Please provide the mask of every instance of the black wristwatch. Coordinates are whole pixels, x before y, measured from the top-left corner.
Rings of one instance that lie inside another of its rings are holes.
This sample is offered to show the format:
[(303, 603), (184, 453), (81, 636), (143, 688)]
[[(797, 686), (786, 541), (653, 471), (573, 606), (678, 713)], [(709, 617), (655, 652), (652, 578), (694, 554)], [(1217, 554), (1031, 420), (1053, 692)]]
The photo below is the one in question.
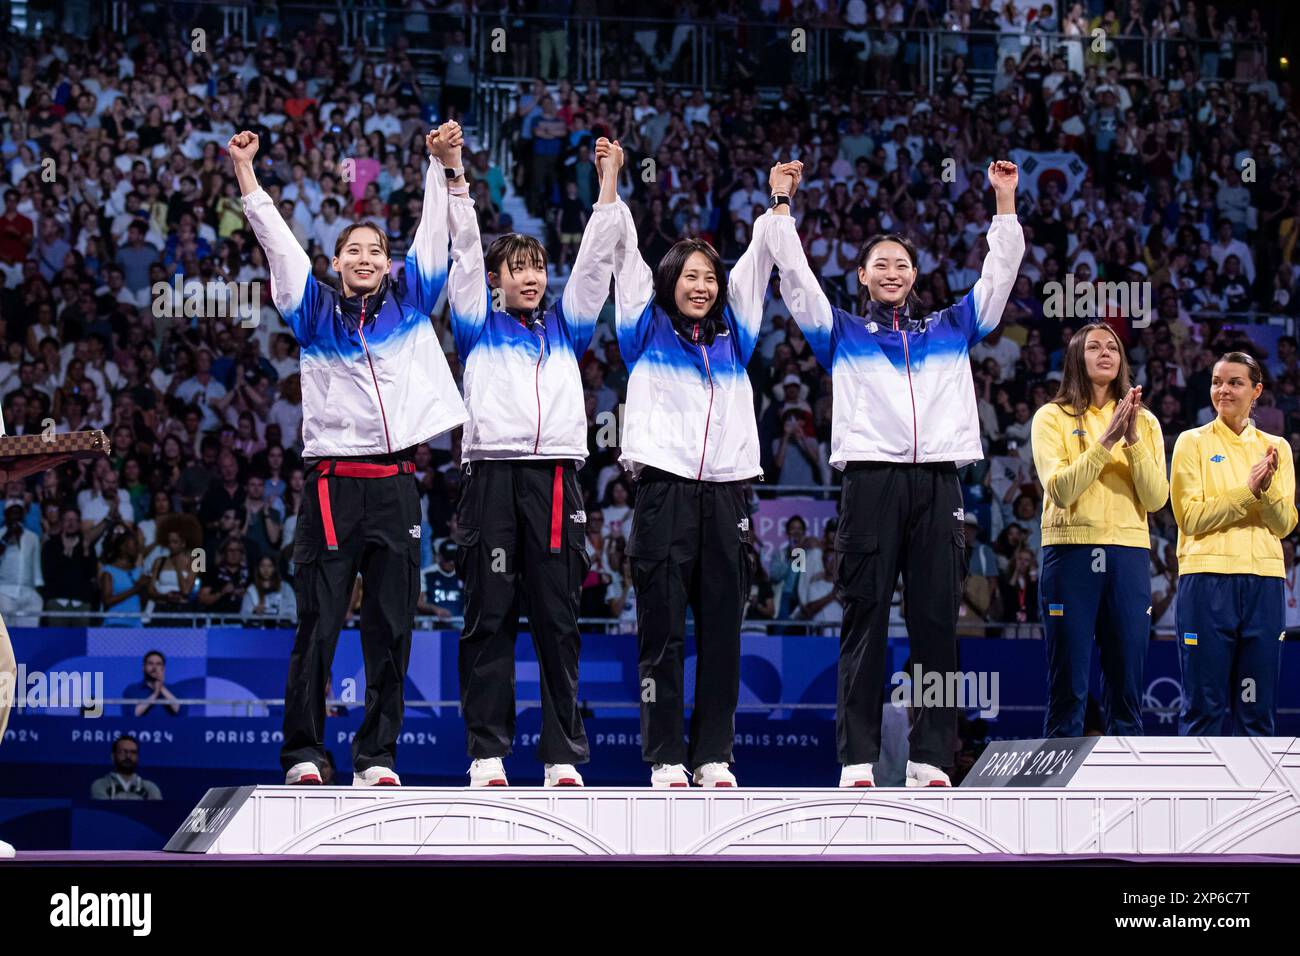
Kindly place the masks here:
[(781, 204), (790, 205), (790, 197), (785, 195), (775, 194), (769, 198), (769, 208), (774, 209)]

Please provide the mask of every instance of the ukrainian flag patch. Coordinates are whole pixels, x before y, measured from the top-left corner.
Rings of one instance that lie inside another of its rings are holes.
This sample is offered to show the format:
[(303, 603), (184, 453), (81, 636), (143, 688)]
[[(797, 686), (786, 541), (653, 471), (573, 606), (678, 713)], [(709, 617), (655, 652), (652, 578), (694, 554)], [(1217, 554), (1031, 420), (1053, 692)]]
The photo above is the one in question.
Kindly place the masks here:
[(1064, 604), (1048, 604), (1048, 611), (1050, 617), (1060, 617), (1064, 615)]
[(1183, 640), (1185, 645), (1196, 646), (1198, 642), (1197, 634), (1188, 632), (1189, 633), (1184, 633)]

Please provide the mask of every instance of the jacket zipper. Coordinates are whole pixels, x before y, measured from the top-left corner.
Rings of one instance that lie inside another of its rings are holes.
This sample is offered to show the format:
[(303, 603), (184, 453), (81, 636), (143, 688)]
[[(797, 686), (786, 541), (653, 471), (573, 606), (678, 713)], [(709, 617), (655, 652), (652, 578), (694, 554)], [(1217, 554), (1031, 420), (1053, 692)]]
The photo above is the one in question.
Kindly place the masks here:
[(372, 359), (368, 349), (363, 330), (365, 319), (365, 306), (363, 301), (361, 309), (361, 318), (358, 328), (359, 335), (366, 355), (381, 413), (381, 420), (383, 424), (387, 450), (391, 454), (392, 450), (390, 437), (386, 419), (386, 415)]
[[(904, 329), (902, 336), (909, 387), (909, 394), (912, 406), (913, 432), (913, 464), (918, 462), (918, 439), (916, 405), (910, 369), (910, 357), (907, 337), (907, 333)], [(899, 329), (897, 307), (893, 311), (893, 323), (895, 331)]]
[(699, 326), (696, 322), (693, 332), (693, 340), (699, 347), (704, 361), (710, 392), (708, 408), (706, 415), (706, 425), (699, 469), (697, 473), (697, 480), (702, 479), (702, 472), (706, 454), (709, 429), (711, 421), (711, 411), (713, 403), (715, 387), (711, 375), (711, 368), (705, 347), (699, 343)]
[(544, 342), (539, 341), (539, 352), (537, 362), (535, 368), (535, 391), (537, 406), (537, 432), (534, 449), (534, 454), (538, 454), (540, 445), (540, 435), (542, 420), (542, 411), (540, 395), (540, 367), (544, 353)]

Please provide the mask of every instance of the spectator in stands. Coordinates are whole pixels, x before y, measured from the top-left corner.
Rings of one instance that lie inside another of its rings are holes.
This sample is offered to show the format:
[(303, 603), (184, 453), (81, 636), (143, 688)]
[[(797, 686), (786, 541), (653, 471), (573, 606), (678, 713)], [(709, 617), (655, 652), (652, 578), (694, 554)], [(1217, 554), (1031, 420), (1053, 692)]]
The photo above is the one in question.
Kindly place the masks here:
[(434, 615), (438, 622), (448, 622), (464, 616), (464, 586), (456, 569), (457, 545), (448, 539), (438, 545), (436, 563), (421, 570), (421, 595), (417, 604), (417, 614)]
[(251, 577), (246, 559), (246, 549), (241, 539), (233, 534), (223, 540), (217, 550), (217, 564), (200, 575), (198, 606), (212, 616), (234, 616), (241, 613), (245, 595), (251, 583)]
[(142, 606), (142, 596), (147, 595), (152, 583), (150, 576), (138, 569), (139, 541), (133, 530), (123, 525), (117, 525), (105, 538), (103, 550), (103, 564), (99, 577), (100, 599), (103, 609), (116, 615), (105, 619), (106, 626), (141, 627), (140, 613)]
[(114, 741), (112, 749), (113, 769), (110, 773), (93, 781), (90, 790), (91, 800), (162, 800), (162, 795), (158, 785), (138, 775), (139, 745), (136, 737), (124, 733)]
[[(135, 514), (127, 492), (119, 488), (119, 477), (105, 459), (101, 459), (96, 463), (95, 474), (97, 487), (93, 490), (85, 489), (77, 496), (81, 511), (83, 531), (90, 545), (103, 552), (101, 540), (111, 532), (124, 531), (134, 533)], [(112, 560), (105, 555), (104, 560)]]
[(781, 620), (790, 620), (796, 617), (795, 611), (799, 606), (799, 583), (801, 575), (822, 566), (821, 557), (815, 541), (807, 536), (807, 523), (801, 516), (795, 515), (786, 520), (787, 546), (775, 549), (769, 567), (769, 578), (777, 596), (777, 606), (776, 619)]
[[(148, 610), (175, 613), (190, 607), (195, 598), (198, 581), (193, 552), (176, 522), (165, 534), (166, 553), (157, 557), (148, 565), (150, 581), (149, 593), (150, 603)], [(151, 618), (149, 624), (167, 627), (179, 627), (188, 626), (188, 621), (176, 618)]]
[(40, 556), (39, 536), (22, 526), (26, 510), (23, 504), (11, 504), (5, 505), (3, 534), (0, 534), (0, 614), (11, 626), (28, 627), (37, 626), (43, 602), (37, 589), (44, 585)]
[(980, 637), (993, 636), (983, 625), (987, 622), (1001, 620), (1001, 609), (998, 565), (992, 549), (979, 539), (981, 530), (978, 517), (968, 509), (963, 516), (963, 531), (966, 543), (968, 570), (963, 589), (962, 601), (958, 616), (958, 632), (963, 635)]
[(1015, 551), (1007, 571), (1000, 578), (1000, 603), (1009, 625), (1003, 628), (1003, 636), (1011, 638), (1035, 638), (1039, 636), (1038, 628), (1026, 626), (1040, 621), (1038, 606), (1038, 563), (1036, 554), (1030, 548), (1022, 546)]
[(243, 593), (241, 615), (245, 622), (255, 626), (276, 627), (294, 626), (297, 616), (296, 598), (292, 589), (282, 581), (276, 559), (269, 554), (261, 556), (256, 565), (256, 572), (250, 585)]
[(838, 567), (838, 554), (831, 548), (820, 551), (821, 567), (799, 576), (798, 590), (799, 608), (797, 617), (826, 626), (813, 628), (811, 633), (828, 635), (837, 633), (843, 617), (843, 609), (836, 586), (836, 578)]
[(128, 699), (139, 700), (137, 704), (123, 706), (123, 714), (139, 718), (151, 713), (179, 716), (183, 705), (176, 702), (176, 697), (166, 685), (166, 659), (161, 651), (151, 649), (143, 658), (143, 680), (125, 687), (121, 696)]
[(41, 556), (44, 603), (46, 612), (57, 612), (57, 616), (47, 616), (46, 621), (52, 627), (84, 627), (88, 619), (77, 616), (77, 612), (91, 611), (96, 598), (97, 561), (83, 530), (80, 512), (74, 504), (68, 503), (61, 508), (58, 531), (47, 538), (42, 546)]

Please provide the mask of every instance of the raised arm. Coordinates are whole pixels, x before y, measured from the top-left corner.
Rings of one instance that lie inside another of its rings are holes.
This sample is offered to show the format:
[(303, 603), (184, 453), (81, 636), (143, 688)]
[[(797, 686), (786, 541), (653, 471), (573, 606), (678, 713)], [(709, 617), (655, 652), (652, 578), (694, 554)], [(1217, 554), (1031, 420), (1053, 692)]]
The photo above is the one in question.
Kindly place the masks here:
[(243, 211), (265, 255), (269, 269), (272, 301), (301, 346), (309, 345), (312, 333), (312, 319), (318, 304), (320, 291), (312, 274), (308, 256), (279, 212), (270, 196), (259, 185), (252, 165), (259, 146), (257, 134), (243, 131), (231, 138), (227, 147), (243, 199)]
[(579, 358), (586, 352), (598, 317), (608, 296), (615, 263), (615, 249), (622, 233), (616, 188), (618, 175), (623, 163), (623, 153), (619, 144), (600, 137), (596, 144), (597, 167), (600, 175), (600, 194), (585, 227), (580, 245), (557, 312), (560, 321), (565, 324), (576, 354)]
[(614, 204), (617, 210), (618, 232), (614, 247), (615, 329), (623, 359), (629, 370), (639, 357), (644, 348), (652, 326), (654, 290), (653, 274), (639, 253), (637, 230), (629, 208), (619, 198)]
[(426, 178), (421, 218), (406, 257), (403, 277), (408, 299), (423, 314), (432, 315), (447, 279), (448, 265), (448, 194), (444, 167), (432, 153), (434, 134), (432, 130), (426, 137), (426, 144), (430, 149), (430, 160)]
[(1015, 193), (1018, 182), (1018, 171), (1014, 163), (996, 160), (988, 167), (987, 178), (996, 193), (997, 209), (986, 235), (989, 250), (985, 257), (980, 278), (955, 310), (970, 345), (976, 344), (991, 332), (999, 323), (1014, 284), (1025, 249), (1024, 235), (1015, 212)]
[[(782, 299), (823, 367), (831, 370), (835, 344), (834, 317), (831, 305), (812, 270), (787, 204), (782, 204), (763, 215), (771, 218), (763, 232), (779, 274)], [(785, 185), (790, 191), (784, 195), (791, 195), (797, 188), (801, 173), (801, 163), (788, 163)]]
[(449, 121), (431, 135), (430, 148), (434, 163), (460, 171), (460, 175), (449, 181), (444, 173), (436, 184), (430, 182), (429, 189), (439, 189), (449, 194), (447, 221), (451, 240), (451, 265), (447, 280), (448, 295), (453, 336), (462, 363), (466, 361), (483, 330), (489, 310), (489, 296), (483, 252), (475, 207), (464, 178), (461, 160), (462, 138), (458, 124)]
[[(740, 353), (744, 361), (748, 362), (762, 325), (763, 307), (775, 259), (766, 234), (774, 228), (773, 220), (777, 218), (776, 211), (768, 210), (755, 219), (749, 244), (730, 273), (728, 283), (728, 300), (737, 324)], [(791, 175), (786, 168), (789, 164), (775, 164), (770, 171), (769, 185), (774, 195), (791, 196)], [(789, 203), (778, 206), (784, 219), (790, 219)]]

